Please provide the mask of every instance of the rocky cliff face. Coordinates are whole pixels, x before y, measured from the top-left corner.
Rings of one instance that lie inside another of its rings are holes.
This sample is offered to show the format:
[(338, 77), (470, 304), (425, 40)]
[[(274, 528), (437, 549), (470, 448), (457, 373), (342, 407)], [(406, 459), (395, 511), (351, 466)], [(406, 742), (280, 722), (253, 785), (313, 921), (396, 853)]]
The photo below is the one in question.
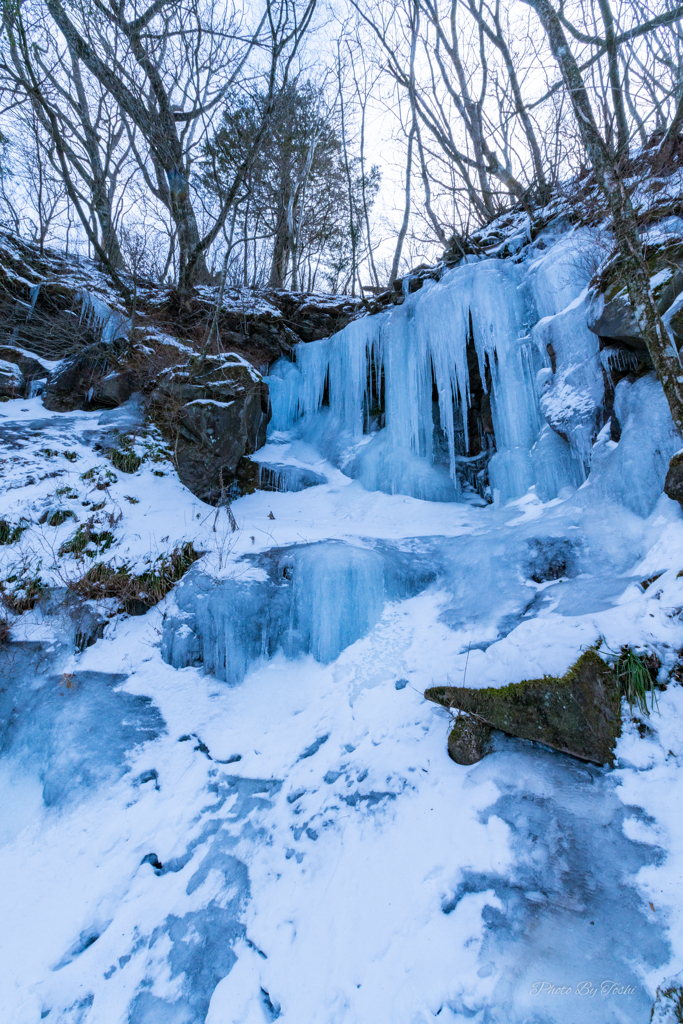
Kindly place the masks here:
[(268, 417), (268, 388), (262, 379), (271, 364), (299, 343), (325, 338), (347, 324), (362, 308), (362, 303), (346, 296), (323, 296), (274, 290), (226, 289), (217, 321), (217, 341), (205, 359), (197, 358), (209, 334), (219, 288), (200, 288), (192, 300), (181, 303), (173, 289), (138, 281), (135, 313), (124, 307), (104, 274), (90, 261), (53, 252), (0, 232), (0, 400), (42, 394), (45, 407), (55, 412), (117, 408), (137, 393), (143, 396), (147, 409), (173, 447), (181, 480), (197, 495), (211, 502), (254, 489), (257, 470), (246, 457), (264, 444)]

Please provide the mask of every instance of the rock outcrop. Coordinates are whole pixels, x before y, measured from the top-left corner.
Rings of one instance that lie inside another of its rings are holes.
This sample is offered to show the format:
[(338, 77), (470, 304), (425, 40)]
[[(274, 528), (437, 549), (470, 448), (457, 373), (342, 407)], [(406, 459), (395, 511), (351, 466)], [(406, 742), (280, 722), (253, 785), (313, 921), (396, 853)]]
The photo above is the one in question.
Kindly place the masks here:
[[(604, 339), (614, 340), (632, 352), (638, 360), (650, 366), (650, 358), (625, 285), (619, 271), (619, 260), (615, 257), (609, 264), (596, 283), (596, 291), (591, 303), (587, 325), (590, 331)], [(679, 240), (667, 244), (647, 247), (646, 251), (651, 272), (651, 284), (660, 314), (666, 319), (669, 312), (670, 326), (679, 348), (683, 345), (683, 323), (674, 306), (674, 302), (683, 290), (683, 247)]]
[[(179, 296), (173, 288), (150, 281), (137, 282), (133, 358), (123, 352), (128, 346), (131, 324), (128, 311), (103, 269), (93, 260), (53, 251), (0, 230), (0, 398), (29, 397), (32, 380), (48, 378), (47, 360), (54, 364), (47, 388), (47, 407), (56, 411), (117, 406), (162, 368), (182, 359), (182, 352), (201, 351), (210, 330), (219, 293), (218, 285), (199, 288), (190, 298)], [(221, 348), (233, 350), (263, 372), (296, 344), (325, 338), (336, 332), (368, 306), (362, 299), (341, 295), (321, 295), (272, 289), (226, 288), (216, 325)]]
[[(340, 330), (364, 309), (362, 300), (347, 296), (319, 295), (273, 289), (226, 288), (216, 326), (223, 346), (241, 355), (264, 372), (266, 367), (291, 350), (298, 343), (322, 339)], [(218, 288), (199, 288), (191, 299), (182, 300), (170, 289), (149, 290), (142, 299), (145, 316), (152, 318), (159, 327), (176, 337), (182, 336), (199, 349), (204, 342), (214, 315)]]
[(533, 740), (582, 760), (599, 764), (613, 763), (615, 743), (621, 731), (620, 697), (617, 678), (614, 673), (592, 649), (583, 654), (563, 677), (527, 680), (501, 688), (472, 689), (461, 687), (435, 687), (425, 691), (425, 697), (450, 709), (457, 709), (473, 715), (493, 728), (523, 739)]
[(492, 727), (479, 719), (460, 713), (455, 720), (448, 737), (448, 753), (452, 760), (459, 764), (469, 766), (479, 761), (490, 752), (490, 740)]
[(255, 487), (257, 467), (245, 458), (265, 443), (268, 418), (268, 389), (260, 374), (244, 359), (233, 352), (217, 356), (195, 357), (184, 365), (174, 367), (161, 374), (151, 398), (151, 415), (173, 445), (180, 479), (195, 495), (214, 505), (224, 498), (234, 497)]
[(11, 399), (17, 397), (24, 397), (25, 387), (23, 376), (16, 365), (7, 361), (0, 359), (0, 400), (5, 399)]
[(72, 356), (62, 361), (47, 379), (43, 400), (45, 407), (54, 411), (65, 412), (70, 410), (119, 406), (129, 399), (135, 388), (135, 378), (122, 356), (121, 347), (110, 343), (98, 342), (84, 347)]
[(664, 493), (671, 499), (677, 501), (683, 508), (683, 450), (675, 454), (670, 461), (664, 485)]

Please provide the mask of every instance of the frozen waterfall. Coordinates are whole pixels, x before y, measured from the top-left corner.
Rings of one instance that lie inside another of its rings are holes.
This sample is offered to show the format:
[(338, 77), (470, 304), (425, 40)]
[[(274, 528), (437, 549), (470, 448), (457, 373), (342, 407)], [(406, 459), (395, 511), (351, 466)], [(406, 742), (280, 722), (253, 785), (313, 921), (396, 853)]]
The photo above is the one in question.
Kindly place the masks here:
[[(621, 348), (607, 347), (586, 326), (588, 293), (577, 231), (536, 249), (523, 263), (493, 259), (467, 261), (426, 284), (389, 311), (356, 320), (328, 339), (297, 345), (295, 363), (281, 357), (268, 376), (273, 411), (268, 444), (255, 455), (262, 489), (292, 493), (329, 488), (330, 497), (354, 481), (365, 492), (404, 495), (430, 503), (484, 504), (481, 484), (488, 474), (487, 496), (499, 508), (531, 490), (543, 504), (563, 497), (550, 535), (538, 537), (535, 527), (518, 549), (507, 535), (501, 544), (493, 543), (490, 524), (482, 542), (432, 542), (429, 573), (398, 547), (363, 538), (359, 546), (335, 537), (316, 544), (299, 531), (286, 547), (258, 556), (244, 552), (233, 577), (213, 579), (197, 566), (177, 589), (164, 626), (163, 657), (177, 669), (195, 664), (228, 683), (240, 683), (256, 664), (281, 652), (289, 659), (308, 654), (326, 665), (374, 629), (392, 603), (420, 594), (437, 580), (442, 596), (441, 621), (453, 630), (481, 631), (478, 644), (505, 633), (529, 605), (528, 578), (553, 579), (528, 567), (528, 547), (554, 551), (556, 536), (599, 520), (628, 513), (648, 517), (661, 493), (669, 459), (680, 445), (662, 390), (653, 373), (635, 378)], [(595, 574), (605, 537), (586, 556), (575, 582), (565, 581), (562, 594), (582, 593), (581, 573)], [(483, 582), (496, 578), (501, 615), (488, 616), (492, 597)], [(617, 552), (612, 551), (606, 573), (624, 570)], [(576, 543), (570, 531), (565, 544), (573, 550)]]
[[(595, 418), (604, 393), (597, 337), (588, 331), (580, 299), (586, 278), (570, 254), (543, 254), (523, 265), (495, 258), (468, 263), (445, 272), (440, 281), (430, 281), (390, 311), (357, 320), (329, 339), (296, 346), (296, 365), (282, 358), (268, 376), (273, 412), (271, 431), (300, 430), (308, 440), (316, 440), (328, 456), (368, 489), (405, 494), (429, 500), (452, 501), (461, 498), (468, 460), (496, 444), (489, 468), (492, 495), (500, 504), (522, 495), (534, 484), (545, 501), (583, 482), (591, 443), (601, 424)], [(564, 415), (573, 421), (557, 428), (566, 440), (549, 438), (543, 414), (563, 397)], [(471, 413), (476, 390), (490, 401), (491, 435)], [(563, 385), (548, 388), (548, 378), (553, 376), (550, 351), (561, 363), (557, 371)], [(561, 319), (552, 303), (553, 296), (568, 309)], [(473, 424), (480, 437), (471, 437)]]

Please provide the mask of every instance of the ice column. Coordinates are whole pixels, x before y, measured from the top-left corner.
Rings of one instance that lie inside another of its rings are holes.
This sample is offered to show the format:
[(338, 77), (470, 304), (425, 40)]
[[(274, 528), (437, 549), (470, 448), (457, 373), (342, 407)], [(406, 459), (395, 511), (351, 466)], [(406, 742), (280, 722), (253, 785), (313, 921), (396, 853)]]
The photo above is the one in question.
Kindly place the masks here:
[(302, 384), (302, 376), (296, 365), (284, 358), (280, 358), (272, 367), (269, 376), (263, 377), (269, 388), (271, 411), (270, 431), (286, 431), (291, 429), (298, 418), (300, 395)]

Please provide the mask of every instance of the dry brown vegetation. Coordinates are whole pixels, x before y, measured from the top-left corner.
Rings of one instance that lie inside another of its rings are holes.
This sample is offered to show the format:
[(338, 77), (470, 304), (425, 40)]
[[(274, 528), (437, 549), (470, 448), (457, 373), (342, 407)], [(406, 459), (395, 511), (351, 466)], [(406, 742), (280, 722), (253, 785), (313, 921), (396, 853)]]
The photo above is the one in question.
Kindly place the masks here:
[(141, 573), (134, 573), (128, 563), (115, 564), (102, 562), (97, 562), (81, 575), (68, 581), (67, 588), (71, 593), (88, 600), (114, 599), (119, 602), (121, 610), (134, 614), (142, 613), (162, 600), (196, 560), (204, 553), (196, 551), (192, 541), (176, 546), (170, 554), (164, 554), (149, 563), (149, 568)]

